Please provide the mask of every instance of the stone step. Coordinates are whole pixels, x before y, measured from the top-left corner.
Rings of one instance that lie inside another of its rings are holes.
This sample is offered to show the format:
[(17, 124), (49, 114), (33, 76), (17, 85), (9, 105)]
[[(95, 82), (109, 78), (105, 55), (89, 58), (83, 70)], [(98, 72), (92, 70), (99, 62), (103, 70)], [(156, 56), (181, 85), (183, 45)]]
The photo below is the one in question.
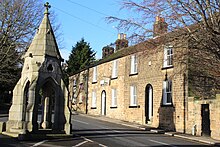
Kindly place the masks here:
[(14, 133), (23, 134), (25, 133), (23, 129), (14, 128), (10, 128), (10, 132)]
[(6, 135), (12, 137), (18, 137), (19, 135), (19, 133), (13, 132), (2, 132), (3, 135)]

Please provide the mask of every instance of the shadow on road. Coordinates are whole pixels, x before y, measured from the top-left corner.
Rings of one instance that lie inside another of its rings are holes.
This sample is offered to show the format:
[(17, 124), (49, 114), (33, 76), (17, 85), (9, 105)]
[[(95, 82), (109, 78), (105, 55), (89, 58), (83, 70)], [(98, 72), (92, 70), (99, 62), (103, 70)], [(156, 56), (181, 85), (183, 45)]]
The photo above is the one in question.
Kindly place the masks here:
[(0, 146), (3, 147), (24, 147), (24, 145), (20, 143), (19, 142), (17, 139), (9, 137), (4, 135), (0, 135)]
[(72, 131), (74, 132), (72, 133), (77, 134), (81, 136), (89, 137), (104, 138), (109, 136), (120, 137), (132, 137), (132, 136), (136, 137), (140, 135), (141, 137), (141, 135), (145, 135), (145, 134), (149, 136), (150, 135), (154, 136), (155, 138), (157, 135), (159, 135), (153, 132), (140, 130), (134, 129), (88, 129), (78, 130), (76, 129)]

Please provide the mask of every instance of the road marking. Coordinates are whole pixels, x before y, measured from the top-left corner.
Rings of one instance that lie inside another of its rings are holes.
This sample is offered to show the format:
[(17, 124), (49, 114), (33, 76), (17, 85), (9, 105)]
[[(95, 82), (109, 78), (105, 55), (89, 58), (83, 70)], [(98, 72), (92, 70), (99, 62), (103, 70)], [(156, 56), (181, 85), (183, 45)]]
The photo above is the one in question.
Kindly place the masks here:
[(89, 142), (93, 142), (93, 141), (87, 138), (82, 136), (83, 139)]
[(48, 141), (49, 140), (44, 140), (42, 141), (37, 143), (32, 146), (33, 147), (38, 146)]
[(87, 140), (85, 141), (84, 141), (72, 147), (78, 147), (88, 142)]
[[(95, 142), (85, 137), (81, 136), (83, 139), (89, 142)], [(103, 147), (107, 147), (109, 146), (102, 145), (104, 144), (99, 144), (99, 146)], [(76, 147), (75, 145), (74, 147)]]
[(154, 140), (150, 140), (149, 138), (149, 141), (160, 144), (169, 146), (176, 147), (178, 146), (171, 145), (163, 142), (162, 142)]
[(82, 121), (76, 120), (75, 120), (74, 121), (85, 124), (90, 124)]
[(102, 145), (104, 144), (99, 144), (99, 146), (105, 147), (109, 147), (104, 145)]

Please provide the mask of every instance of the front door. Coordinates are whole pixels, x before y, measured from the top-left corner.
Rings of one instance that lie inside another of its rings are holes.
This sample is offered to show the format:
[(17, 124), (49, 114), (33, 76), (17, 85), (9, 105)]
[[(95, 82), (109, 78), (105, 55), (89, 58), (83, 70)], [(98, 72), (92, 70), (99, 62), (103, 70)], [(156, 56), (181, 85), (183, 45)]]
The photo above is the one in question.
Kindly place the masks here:
[(202, 124), (202, 136), (210, 136), (211, 131), (210, 130), (210, 117), (209, 104), (202, 104), (201, 106), (201, 110)]
[(153, 115), (153, 92), (152, 85), (148, 84), (145, 89), (145, 123), (147, 124), (151, 119)]
[(101, 115), (106, 115), (106, 92), (104, 91), (102, 91), (101, 98)]

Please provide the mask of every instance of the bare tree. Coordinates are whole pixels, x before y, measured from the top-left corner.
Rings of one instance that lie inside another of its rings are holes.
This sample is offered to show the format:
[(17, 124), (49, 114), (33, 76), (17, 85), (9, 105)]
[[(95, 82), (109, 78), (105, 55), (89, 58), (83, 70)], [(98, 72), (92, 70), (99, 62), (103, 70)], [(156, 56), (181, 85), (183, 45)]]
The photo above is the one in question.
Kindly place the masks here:
[[(127, 10), (136, 13), (130, 18), (121, 18), (113, 16), (107, 17), (107, 21), (110, 23), (117, 23), (117, 28), (127, 32), (130, 34), (130, 38), (136, 43), (153, 37), (152, 27), (156, 16), (164, 17), (168, 25), (168, 32), (176, 33), (176, 35), (168, 35), (172, 38), (169, 39), (188, 40), (190, 50), (186, 54), (190, 63), (189, 67), (191, 79), (191, 83), (194, 87), (197, 86), (197, 88), (193, 93), (196, 95), (195, 91), (198, 91), (205, 95), (205, 92), (201, 92), (207, 90), (207, 87), (212, 92), (220, 89), (220, 70), (219, 72), (220, 64), (220, 0), (142, 0), (138, 1), (132, 0), (121, 0), (121, 9)], [(201, 81), (205, 85), (201, 87)]]
[[(42, 19), (44, 10), (44, 4), (42, 0), (1, 0), (0, 3), (0, 89), (5, 91), (5, 87), (7, 90), (12, 90), (14, 84), (19, 77), (19, 69), (23, 65), (20, 58), (23, 53), (28, 47)], [(59, 29), (59, 25), (55, 23), (55, 16), (53, 12), (51, 16), (52, 23), (55, 27), (55, 33)]]

